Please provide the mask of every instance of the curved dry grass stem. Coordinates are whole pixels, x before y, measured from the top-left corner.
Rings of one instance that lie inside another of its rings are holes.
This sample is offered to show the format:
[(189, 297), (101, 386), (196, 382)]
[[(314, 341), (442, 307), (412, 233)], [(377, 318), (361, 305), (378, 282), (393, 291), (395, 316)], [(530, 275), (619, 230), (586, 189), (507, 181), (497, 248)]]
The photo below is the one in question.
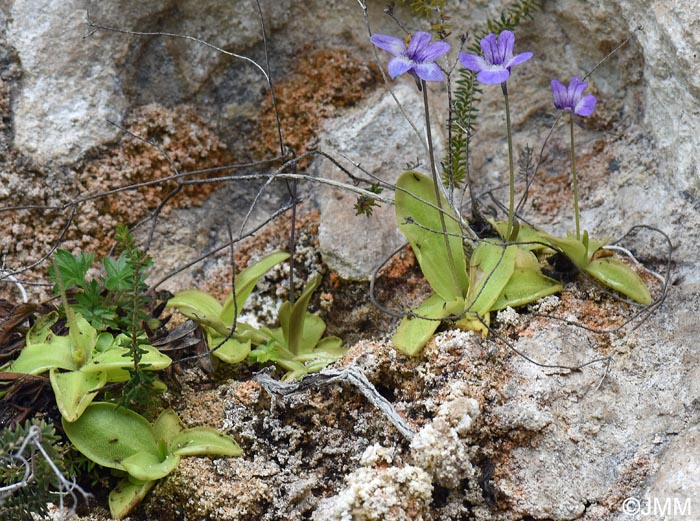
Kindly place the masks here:
[(414, 431), (404, 419), (398, 413), (391, 403), (378, 392), (376, 388), (368, 379), (360, 367), (354, 366), (349, 366), (342, 369), (336, 370), (327, 369), (315, 374), (306, 375), (301, 381), (287, 383), (274, 379), (266, 372), (260, 372), (253, 378), (271, 395), (281, 397), (292, 396), (320, 386), (341, 383), (347, 383), (357, 388), (360, 392), (373, 406), (381, 411), (405, 439), (410, 442), (415, 435)]

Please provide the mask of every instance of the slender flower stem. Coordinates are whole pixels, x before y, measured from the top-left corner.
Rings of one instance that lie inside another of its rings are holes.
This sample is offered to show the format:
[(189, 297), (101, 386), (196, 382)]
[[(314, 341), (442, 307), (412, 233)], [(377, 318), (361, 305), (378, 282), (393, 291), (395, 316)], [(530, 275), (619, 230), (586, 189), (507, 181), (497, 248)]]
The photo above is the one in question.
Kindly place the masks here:
[(571, 153), (571, 158), (572, 178), (573, 186), (574, 208), (576, 240), (580, 240), (580, 226), (579, 215), (578, 192), (578, 184), (576, 168), (574, 138), (574, 118), (572, 112), (570, 119), (570, 131)]
[(501, 85), (505, 101), (506, 121), (509, 167), (509, 199), (508, 222), (506, 240), (514, 240), (511, 236), (513, 232), (514, 221), (515, 181), (514, 170), (513, 149), (511, 131), (511, 124), (509, 106), (509, 100), (506, 82), (502, 82)]
[(437, 206), (441, 225), (442, 233), (444, 237), (447, 254), (448, 265), (455, 287), (460, 287), (456, 271), (456, 267), (451, 248), (446, 226), (445, 218), (442, 206), (442, 199), (437, 170), (434, 155), (430, 122), (429, 106), (427, 92), (427, 86), (425, 80), (421, 80), (421, 84), (423, 95), (425, 119), (426, 131), (429, 155)]

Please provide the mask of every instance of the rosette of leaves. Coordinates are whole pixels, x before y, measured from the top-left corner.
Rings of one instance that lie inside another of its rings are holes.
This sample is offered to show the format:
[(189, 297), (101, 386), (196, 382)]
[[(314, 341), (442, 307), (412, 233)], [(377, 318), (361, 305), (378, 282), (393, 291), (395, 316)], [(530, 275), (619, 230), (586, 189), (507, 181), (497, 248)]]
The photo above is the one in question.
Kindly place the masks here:
[[(411, 356), (419, 353), (444, 319), (455, 319), (457, 327), (479, 331), (487, 335), (490, 311), (524, 305), (561, 290), (561, 285), (556, 281), (543, 275), (538, 260), (531, 251), (492, 240), (481, 241), (476, 245), (468, 261), (464, 248), (461, 220), (441, 193), (439, 205), (431, 178), (414, 171), (407, 171), (398, 179), (395, 200), (395, 210), (399, 228), (409, 241), (423, 273), (433, 291), (431, 295), (402, 319), (392, 340), (397, 349)], [(443, 235), (440, 216), (441, 207), (444, 216), (447, 238)], [(448, 259), (451, 255), (455, 269), (453, 274), (448, 267)]]
[(306, 284), (299, 298), (293, 303), (286, 301), (281, 305), (277, 315), (280, 327), (272, 329), (264, 327), (259, 330), (259, 334), (267, 340), (252, 350), (248, 358), (251, 363), (262, 363), (272, 362), (287, 371), (282, 379), (286, 381), (298, 379), (311, 372), (317, 372), (341, 358), (346, 351), (340, 338), (333, 336), (323, 337), (326, 325), (322, 318), (307, 311), (311, 296), (321, 283), (321, 276), (317, 273)]
[(570, 234), (565, 238), (547, 237), (548, 242), (561, 251), (582, 271), (603, 285), (628, 297), (639, 304), (646, 305), (651, 304), (652, 300), (648, 287), (635, 271), (619, 259), (613, 256), (612, 252), (603, 248), (607, 241), (599, 241), (588, 236), (588, 232), (584, 231), (580, 241)]
[(183, 456), (241, 456), (242, 450), (234, 440), (214, 429), (206, 427), (186, 428), (172, 409), (167, 409), (151, 424), (143, 417), (128, 409), (107, 402), (93, 402), (75, 422), (63, 421), (63, 427), (73, 446), (89, 459), (101, 466), (113, 469), (125, 476), (109, 496), (110, 514), (116, 519), (122, 519), (136, 507), (158, 480), (166, 476), (176, 468)]
[[(642, 305), (648, 305), (653, 301), (648, 288), (637, 272), (621, 260), (615, 257), (611, 251), (604, 249), (607, 240), (598, 240), (589, 236), (588, 232), (584, 230), (579, 241), (573, 234), (569, 234), (564, 238), (556, 237), (522, 224), (518, 232), (517, 241), (534, 245), (548, 245), (564, 254), (579, 270), (585, 273), (604, 286), (613, 290), (625, 296)], [(502, 222), (493, 222), (495, 228), (501, 233), (505, 233), (506, 223)]]
[(176, 293), (174, 297), (168, 301), (166, 308), (174, 308), (187, 317), (200, 325), (205, 334), (208, 347), (214, 356), (227, 363), (234, 364), (245, 360), (251, 349), (251, 338), (259, 338), (254, 328), (237, 320), (240, 312), (259, 279), (273, 267), (288, 258), (289, 254), (285, 252), (276, 252), (266, 256), (243, 270), (236, 276), (234, 283), (234, 291), (229, 293), (222, 304), (211, 295), (201, 290), (187, 290)]
[[(58, 408), (63, 418), (69, 421), (77, 420), (94, 398), (99, 390), (108, 383), (124, 382), (130, 379), (130, 372), (134, 367), (130, 336), (126, 334), (98, 333), (81, 314), (68, 312), (68, 335), (55, 335), (51, 328), (58, 320), (58, 312), (52, 312), (39, 318), (26, 334), (26, 344), (18, 358), (5, 368), (9, 372), (37, 375), (48, 372)], [(140, 343), (141, 355), (139, 363), (140, 369), (151, 371), (163, 370), (170, 365), (171, 359), (156, 348), (145, 343)]]

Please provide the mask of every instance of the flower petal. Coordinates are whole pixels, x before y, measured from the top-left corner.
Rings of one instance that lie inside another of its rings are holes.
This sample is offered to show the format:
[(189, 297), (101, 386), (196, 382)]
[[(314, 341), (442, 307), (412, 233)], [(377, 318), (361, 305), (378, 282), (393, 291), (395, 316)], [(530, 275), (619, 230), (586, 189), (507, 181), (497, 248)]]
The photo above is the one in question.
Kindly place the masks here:
[(498, 64), (496, 60), (498, 55), (498, 46), (496, 36), (493, 32), (482, 38), (480, 43), (484, 59), (487, 63), (492, 64)]
[(379, 34), (373, 34), (370, 38), (371, 43), (394, 56), (400, 56), (404, 55), (406, 48), (404, 41), (402, 39), (387, 35)]
[(484, 69), (488, 66), (483, 57), (474, 54), (470, 54), (463, 52), (459, 52), (459, 60), (462, 66), (474, 72), (478, 72)]
[(569, 105), (572, 109), (580, 101), (583, 94), (583, 92), (588, 85), (588, 83), (581, 81), (578, 77), (574, 76), (571, 81), (568, 88), (568, 97)]
[(581, 116), (586, 117), (590, 116), (593, 112), (596, 106), (597, 100), (594, 96), (589, 94), (583, 97), (576, 105), (574, 111), (577, 114)]
[(405, 57), (396, 57), (389, 61), (388, 71), (392, 79), (394, 79), (398, 76), (402, 74), (407, 72), (416, 65), (413, 61)]
[(567, 89), (557, 80), (552, 78), (551, 82), (551, 86), (553, 101), (556, 108), (561, 109), (566, 109)]
[(515, 39), (515, 35), (511, 31), (507, 30), (503, 30), (498, 37), (498, 41), (497, 45), (498, 51), (498, 57), (499, 61), (492, 63), (504, 64), (512, 56), (514, 47)]
[(406, 55), (410, 58), (415, 61), (422, 61), (417, 58), (422, 54), (424, 49), (428, 46), (432, 38), (431, 34), (427, 32), (419, 31), (412, 35), (406, 51)]
[(480, 71), (477, 76), (478, 81), (488, 84), (498, 84), (502, 83), (508, 79), (510, 75), (509, 69), (502, 68), (497, 69), (491, 69), (493, 70), (485, 69)]
[(436, 41), (425, 47), (419, 54), (415, 59), (420, 62), (433, 62), (439, 57), (445, 54), (450, 50), (451, 46), (447, 42), (441, 41)]
[(444, 80), (444, 75), (438, 65), (432, 62), (427, 63), (416, 64), (413, 68), (414, 73), (415, 72), (418, 77), (426, 81), (434, 81), (438, 82)]
[(528, 60), (533, 56), (533, 52), (524, 52), (510, 59), (506, 65), (506, 67), (510, 68), (511, 67), (522, 63)]

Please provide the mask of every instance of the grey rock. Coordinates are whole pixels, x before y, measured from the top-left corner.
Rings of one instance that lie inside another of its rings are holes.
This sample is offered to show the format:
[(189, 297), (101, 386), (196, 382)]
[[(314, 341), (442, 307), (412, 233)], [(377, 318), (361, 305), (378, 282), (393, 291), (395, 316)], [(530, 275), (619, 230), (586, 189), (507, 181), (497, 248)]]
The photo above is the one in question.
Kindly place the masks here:
[(700, 511), (700, 480), (697, 476), (700, 472), (700, 428), (696, 425), (686, 431), (671, 442), (659, 460), (659, 468), (653, 476), (649, 487), (641, 497), (630, 496), (634, 502), (628, 504), (628, 508), (639, 508), (642, 520), (658, 519), (664, 515), (671, 519), (697, 516)]
[[(585, 505), (608, 505), (612, 515), (620, 514), (620, 519), (629, 519), (622, 514), (622, 501), (628, 497), (642, 498), (645, 490), (656, 497), (693, 495), (700, 485), (695, 457), (690, 455), (697, 445), (698, 399), (696, 386), (689, 383), (697, 372), (698, 357), (692, 339), (697, 333), (697, 325), (691, 325), (692, 318), (682, 310), (697, 305), (697, 286), (669, 297), (668, 311), (658, 314), (633, 333), (610, 339), (616, 353), (609, 366), (604, 363), (593, 364), (578, 372), (552, 372), (520, 357), (512, 357), (513, 383), (507, 387), (508, 404), (525, 405), (533, 399), (551, 420), (543, 430), (512, 452), (507, 472), (497, 485), (514, 501), (514, 509), (519, 515), (555, 519), (598, 519)], [(552, 325), (538, 330), (538, 338), (519, 340), (516, 349), (541, 364), (579, 365), (580, 361), (600, 359), (600, 355), (581, 331)], [(649, 488), (642, 487), (643, 469), (654, 470), (656, 459), (665, 445), (667, 451), (661, 455), (660, 467)], [(508, 414), (502, 408), (498, 413), (502, 422), (510, 416), (518, 424), (520, 415), (514, 407)]]
[(46, 1), (42, 2), (12, 2), (7, 38), (15, 49), (21, 62), (23, 73), (21, 89), (14, 103), (15, 146), (21, 151), (39, 161), (56, 160), (63, 163), (70, 163), (91, 147), (110, 141), (117, 135), (118, 129), (107, 120), (120, 124), (127, 104), (117, 80), (110, 49), (104, 46), (100, 38), (84, 38), (87, 32), (85, 2), (75, 1), (57, 2)]
[[(387, 183), (394, 183), (410, 162), (425, 156), (425, 151), (419, 137), (407, 123), (396, 101), (401, 104), (418, 129), (424, 129), (421, 95), (412, 81), (395, 83), (392, 87), (396, 100), (389, 92), (381, 92), (371, 97), (360, 107), (348, 114), (329, 121), (320, 137), (319, 149), (340, 160), (354, 174), (371, 181), (375, 178)], [(372, 217), (357, 216), (354, 208), (356, 196), (346, 190), (322, 186), (318, 193), (318, 202), (321, 212), (319, 235), (320, 248), (329, 266), (344, 278), (351, 280), (368, 280), (375, 268), (393, 251), (406, 241), (398, 230), (393, 206), (387, 205), (374, 209)], [(346, 182), (351, 180), (327, 160), (319, 158), (314, 165), (319, 176)], [(355, 165), (371, 175), (364, 175)]]
[[(13, 104), (16, 147), (36, 161), (70, 164), (95, 147), (111, 142), (120, 132), (112, 123), (120, 124), (126, 112), (133, 107), (155, 102), (168, 106), (195, 100), (214, 123), (227, 120), (225, 112), (260, 102), (261, 88), (266, 85), (262, 30), (257, 3), (253, 0), (222, 1), (210, 0), (206, 2), (162, 0), (143, 3), (120, 0), (112, 2), (90, 2), (86, 0), (72, 0), (64, 2), (9, 0), (6, 7), (7, 42), (16, 52), (22, 65), (23, 77)], [(260, 2), (268, 36), (275, 32), (269, 43), (273, 82), (283, 77), (300, 49), (361, 42), (369, 47), (361, 31), (348, 31), (348, 20), (355, 27), (363, 25), (362, 11), (342, 1), (301, 3), (284, 0), (276, 2)], [(88, 27), (88, 21), (117, 31)], [(156, 36), (157, 31), (185, 37)], [(238, 56), (222, 54), (211, 46), (223, 49)], [(152, 34), (129, 35), (119, 30)], [(371, 12), (381, 12), (381, 6), (372, 6)]]

